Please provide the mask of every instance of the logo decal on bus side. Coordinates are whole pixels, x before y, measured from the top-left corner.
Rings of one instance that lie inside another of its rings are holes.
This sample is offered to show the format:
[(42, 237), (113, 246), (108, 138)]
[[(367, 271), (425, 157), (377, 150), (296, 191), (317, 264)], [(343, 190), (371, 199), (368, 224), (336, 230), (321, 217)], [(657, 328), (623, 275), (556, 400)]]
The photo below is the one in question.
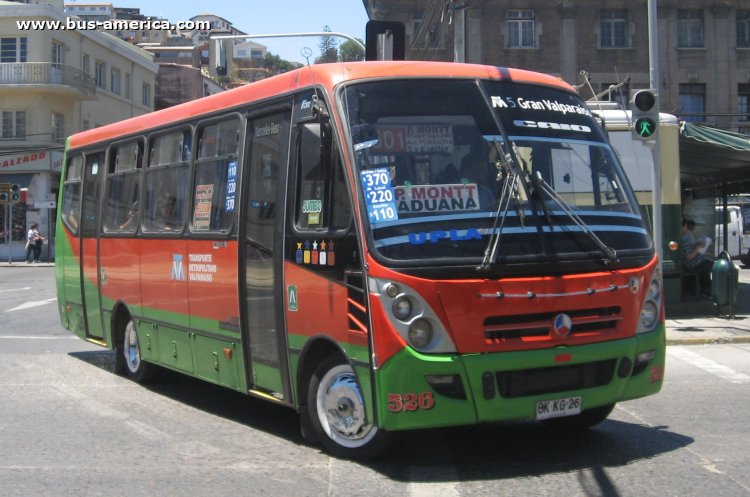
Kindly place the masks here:
[(183, 263), (183, 256), (180, 254), (173, 254), (172, 268), (171, 273), (171, 281), (186, 281), (186, 276)]
[(288, 285), (287, 289), (288, 297), (288, 310), (295, 313), (298, 309), (298, 294), (296, 285)]
[(308, 240), (296, 243), (295, 262), (298, 264), (324, 266), (335, 266), (335, 244), (332, 240), (328, 242), (324, 240), (319, 242), (316, 240)]

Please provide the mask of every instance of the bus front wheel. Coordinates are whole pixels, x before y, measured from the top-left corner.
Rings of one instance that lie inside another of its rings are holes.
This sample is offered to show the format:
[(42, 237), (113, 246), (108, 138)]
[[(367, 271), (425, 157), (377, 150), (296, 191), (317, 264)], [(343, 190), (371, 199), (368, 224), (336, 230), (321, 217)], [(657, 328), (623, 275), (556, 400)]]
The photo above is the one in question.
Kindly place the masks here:
[(142, 360), (141, 355), (138, 337), (133, 319), (128, 319), (124, 329), (123, 340), (118, 352), (124, 363), (124, 372), (130, 378), (139, 383), (145, 383), (155, 379), (157, 372), (157, 367)]
[(364, 399), (355, 374), (352, 368), (340, 358), (334, 356), (328, 358), (319, 364), (312, 376), (308, 390), (307, 406), (310, 424), (314, 436), (332, 455), (343, 458), (364, 460), (374, 458), (383, 452), (389, 444), (390, 433), (373, 425), (367, 419)]

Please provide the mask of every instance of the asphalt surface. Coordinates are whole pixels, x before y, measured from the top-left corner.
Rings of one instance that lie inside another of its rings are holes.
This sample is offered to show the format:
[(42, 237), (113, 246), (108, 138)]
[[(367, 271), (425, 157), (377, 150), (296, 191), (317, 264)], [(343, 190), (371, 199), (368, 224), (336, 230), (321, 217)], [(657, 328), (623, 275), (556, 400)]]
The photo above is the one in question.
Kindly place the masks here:
[[(666, 311), (667, 345), (696, 345), (716, 343), (750, 343), (750, 267), (736, 266), (739, 267), (736, 300), (734, 304), (717, 306), (715, 301), (709, 297), (683, 297), (683, 301), (675, 305), (668, 305)], [(0, 262), (0, 267), (25, 267), (34, 268), (53, 267), (54, 263), (27, 264), (23, 262)]]

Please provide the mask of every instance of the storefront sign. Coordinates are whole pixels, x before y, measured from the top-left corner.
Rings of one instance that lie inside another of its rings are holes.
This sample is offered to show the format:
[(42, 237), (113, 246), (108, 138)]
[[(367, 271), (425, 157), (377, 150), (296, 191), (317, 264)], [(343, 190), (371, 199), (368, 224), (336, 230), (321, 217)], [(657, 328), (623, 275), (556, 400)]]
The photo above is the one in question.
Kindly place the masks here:
[(0, 149), (0, 172), (45, 172), (49, 171), (60, 172), (62, 168), (62, 164), (63, 152), (55, 150), (45, 150), (21, 153), (19, 154), (3, 154)]

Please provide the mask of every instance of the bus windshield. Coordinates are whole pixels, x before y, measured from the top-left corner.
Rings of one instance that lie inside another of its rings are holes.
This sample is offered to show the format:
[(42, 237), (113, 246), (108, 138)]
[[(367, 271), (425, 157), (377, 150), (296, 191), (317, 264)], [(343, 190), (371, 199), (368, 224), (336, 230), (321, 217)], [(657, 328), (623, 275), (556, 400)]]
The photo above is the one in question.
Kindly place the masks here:
[(653, 250), (649, 235), (628, 182), (600, 127), (577, 95), (548, 87), (508, 82), (432, 79), (428, 80), (394, 80), (353, 84), (343, 90), (343, 107), (346, 114), (374, 248), (380, 256), (397, 262), (424, 265), (455, 263), (505, 264), (569, 260), (618, 260), (629, 255), (643, 256)]

